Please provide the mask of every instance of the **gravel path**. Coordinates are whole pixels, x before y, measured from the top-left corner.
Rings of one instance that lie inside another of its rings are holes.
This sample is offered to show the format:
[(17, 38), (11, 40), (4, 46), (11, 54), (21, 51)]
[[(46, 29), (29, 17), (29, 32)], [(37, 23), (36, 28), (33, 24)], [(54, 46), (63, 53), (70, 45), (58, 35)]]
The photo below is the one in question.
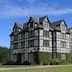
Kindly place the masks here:
[(25, 67), (13, 68), (0, 68), (0, 70), (10, 70), (23, 69), (29, 69), (36, 68), (40, 68), (51, 67), (55, 67), (68, 66), (72, 66), (72, 65), (47, 65), (43, 66), (33, 66), (29, 67), (31, 66)]

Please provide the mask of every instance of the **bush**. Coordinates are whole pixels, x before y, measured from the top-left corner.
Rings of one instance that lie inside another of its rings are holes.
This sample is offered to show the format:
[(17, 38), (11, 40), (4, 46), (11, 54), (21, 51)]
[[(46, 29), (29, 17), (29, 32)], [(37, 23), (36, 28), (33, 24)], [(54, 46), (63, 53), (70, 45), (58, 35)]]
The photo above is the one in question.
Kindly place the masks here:
[(60, 63), (61, 62), (57, 59), (54, 59), (50, 61), (50, 65), (59, 65)]
[(45, 62), (41, 65), (48, 65), (48, 62)]
[(25, 62), (22, 64), (26, 65), (30, 65), (31, 63), (27, 61), (23, 61)]

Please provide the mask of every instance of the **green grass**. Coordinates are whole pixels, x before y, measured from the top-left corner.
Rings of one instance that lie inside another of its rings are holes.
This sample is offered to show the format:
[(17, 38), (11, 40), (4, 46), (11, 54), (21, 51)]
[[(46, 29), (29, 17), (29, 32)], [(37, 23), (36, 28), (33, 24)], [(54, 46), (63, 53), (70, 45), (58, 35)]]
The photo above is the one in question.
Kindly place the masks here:
[(23, 67), (23, 65), (0, 65), (0, 68), (14, 68)]
[(1, 72), (72, 72), (72, 66), (61, 66), (59, 67), (52, 67), (40, 68), (27, 69), (22, 69), (14, 70), (10, 70), (0, 71)]

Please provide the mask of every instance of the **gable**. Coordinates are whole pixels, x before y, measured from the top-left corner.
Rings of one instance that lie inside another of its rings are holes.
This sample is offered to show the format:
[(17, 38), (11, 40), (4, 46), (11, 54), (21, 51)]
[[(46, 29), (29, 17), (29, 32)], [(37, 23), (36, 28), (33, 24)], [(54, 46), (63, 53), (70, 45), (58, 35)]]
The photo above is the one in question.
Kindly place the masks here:
[(60, 25), (60, 27), (61, 31), (65, 33), (66, 31), (67, 26), (65, 22), (63, 20)]
[(17, 28), (17, 24), (15, 23), (13, 27), (13, 29), (14, 31), (14, 28)]

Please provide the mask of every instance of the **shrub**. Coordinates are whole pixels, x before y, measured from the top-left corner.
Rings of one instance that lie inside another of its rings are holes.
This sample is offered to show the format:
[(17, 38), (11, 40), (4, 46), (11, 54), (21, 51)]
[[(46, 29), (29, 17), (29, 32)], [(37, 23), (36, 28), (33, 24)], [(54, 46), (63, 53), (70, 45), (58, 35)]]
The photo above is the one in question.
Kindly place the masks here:
[(60, 63), (61, 62), (57, 59), (54, 59), (50, 61), (50, 65), (59, 65)]

